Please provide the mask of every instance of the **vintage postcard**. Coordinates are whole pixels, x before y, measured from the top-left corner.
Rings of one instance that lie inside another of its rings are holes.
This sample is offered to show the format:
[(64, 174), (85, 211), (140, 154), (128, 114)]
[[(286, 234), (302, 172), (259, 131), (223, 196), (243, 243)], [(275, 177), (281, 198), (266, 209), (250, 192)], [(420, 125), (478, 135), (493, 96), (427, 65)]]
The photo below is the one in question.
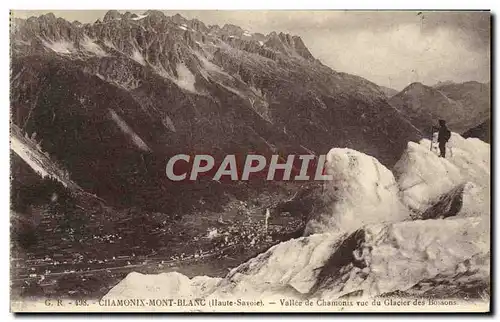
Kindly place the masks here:
[(76, 10), (32, 11), (12, 10), (10, 16), (10, 308), (16, 312), (490, 312), (490, 241), (491, 13), (487, 11), (246, 11)]

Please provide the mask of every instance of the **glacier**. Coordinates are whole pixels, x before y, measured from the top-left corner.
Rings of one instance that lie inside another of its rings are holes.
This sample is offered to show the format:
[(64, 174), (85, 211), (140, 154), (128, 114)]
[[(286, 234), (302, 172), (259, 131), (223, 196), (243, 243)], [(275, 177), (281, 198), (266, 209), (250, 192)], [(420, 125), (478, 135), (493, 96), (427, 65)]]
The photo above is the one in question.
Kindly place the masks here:
[[(384, 298), (396, 295), (411, 298), (422, 297), (485, 301), (489, 298), (490, 247), (489, 172), (490, 154), (489, 145), (477, 139), (465, 139), (454, 132), (449, 143), (453, 154), (448, 158), (439, 158), (436, 152), (429, 149), (430, 141), (411, 142), (392, 172), (371, 156), (350, 149), (334, 148), (327, 155), (326, 172), (334, 176), (334, 180), (325, 182), (321, 198), (325, 206), (309, 220), (303, 237), (282, 242), (233, 269), (223, 278), (198, 276), (191, 279), (177, 272), (148, 275), (133, 272), (107, 293), (102, 299), (119, 299), (168, 297), (194, 299), (261, 299), (278, 302), (282, 298), (315, 301), (323, 300), (347, 302), (352, 299), (365, 298)], [(461, 199), (461, 206), (446, 218), (436, 213), (424, 220), (418, 215), (444, 209), (449, 200), (442, 197), (449, 195)], [(344, 307), (315, 308), (319, 311), (344, 309)], [(220, 311), (222, 308), (204, 307), (205, 311)], [(243, 308), (247, 310), (263, 310), (254, 308)]]

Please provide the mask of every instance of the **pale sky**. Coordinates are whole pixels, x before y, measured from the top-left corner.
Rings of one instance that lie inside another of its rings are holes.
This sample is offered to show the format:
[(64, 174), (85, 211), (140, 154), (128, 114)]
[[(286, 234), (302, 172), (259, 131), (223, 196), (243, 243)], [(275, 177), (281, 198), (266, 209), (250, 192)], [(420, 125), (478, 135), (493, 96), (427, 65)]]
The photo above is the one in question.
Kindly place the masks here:
[[(358, 75), (378, 84), (400, 90), (413, 82), (421, 82), (430, 86), (440, 81), (462, 82), (472, 80), (486, 82), (490, 81), (490, 13), (461, 11), (451, 12), (439, 11), (418, 13), (418, 11), (326, 11), (166, 11), (167, 16), (179, 13), (188, 19), (197, 18), (207, 25), (216, 24), (222, 26), (227, 23), (235, 24), (252, 32), (260, 32), (266, 34), (272, 31), (289, 33), (300, 36), (313, 55), (334, 70)], [(54, 10), (53, 13), (70, 21), (91, 22), (103, 18), (106, 11), (66, 11)], [(51, 11), (15, 11), (14, 16), (22, 18), (46, 13)], [(139, 14), (145, 11), (130, 10)]]

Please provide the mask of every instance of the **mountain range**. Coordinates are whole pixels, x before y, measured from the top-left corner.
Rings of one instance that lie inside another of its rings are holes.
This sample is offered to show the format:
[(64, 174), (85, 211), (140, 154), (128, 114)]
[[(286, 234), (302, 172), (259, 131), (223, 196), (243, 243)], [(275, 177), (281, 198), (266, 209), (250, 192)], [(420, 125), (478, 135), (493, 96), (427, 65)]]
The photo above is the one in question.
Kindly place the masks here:
[(299, 36), (273, 32), (266, 35), (250, 32), (234, 25), (208, 26), (196, 19), (188, 20), (179, 15), (165, 16), (161, 11), (148, 11), (141, 15), (109, 11), (102, 20), (91, 23), (70, 22), (50, 14), (11, 21), (11, 121), (30, 137), (35, 134), (43, 151), (66, 171), (77, 185), (117, 206), (129, 207), (133, 205), (165, 210), (182, 209), (200, 199), (217, 197), (214, 206), (221, 204), (220, 196), (237, 190), (248, 191), (253, 183), (221, 185), (208, 180), (186, 184), (169, 182), (164, 174), (166, 159), (178, 153), (192, 154), (207, 153), (217, 158), (229, 154), (324, 154), (333, 146), (354, 148), (376, 157), (389, 167), (394, 164), (409, 141), (420, 138), (420, 134), (387, 100), (380, 87), (360, 77), (335, 71), (314, 58)]
[(463, 83), (441, 82), (433, 86), (427, 86), (421, 83), (413, 83), (408, 86), (399, 93), (391, 97), (389, 101), (391, 105), (395, 107), (421, 131), (427, 134), (431, 131), (431, 127), (437, 125), (439, 119), (444, 119), (451, 130), (458, 133), (463, 133), (472, 128), (476, 127), (490, 118), (490, 85), (473, 81)]

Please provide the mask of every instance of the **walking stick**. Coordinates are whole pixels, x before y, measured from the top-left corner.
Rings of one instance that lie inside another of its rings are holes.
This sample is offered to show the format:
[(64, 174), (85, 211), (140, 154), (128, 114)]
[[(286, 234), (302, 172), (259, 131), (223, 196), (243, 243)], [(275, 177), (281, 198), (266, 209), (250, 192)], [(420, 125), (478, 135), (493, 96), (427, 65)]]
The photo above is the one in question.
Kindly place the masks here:
[(432, 125), (431, 129), (430, 142), (430, 150), (432, 153), (433, 141), (433, 131), (434, 127)]

